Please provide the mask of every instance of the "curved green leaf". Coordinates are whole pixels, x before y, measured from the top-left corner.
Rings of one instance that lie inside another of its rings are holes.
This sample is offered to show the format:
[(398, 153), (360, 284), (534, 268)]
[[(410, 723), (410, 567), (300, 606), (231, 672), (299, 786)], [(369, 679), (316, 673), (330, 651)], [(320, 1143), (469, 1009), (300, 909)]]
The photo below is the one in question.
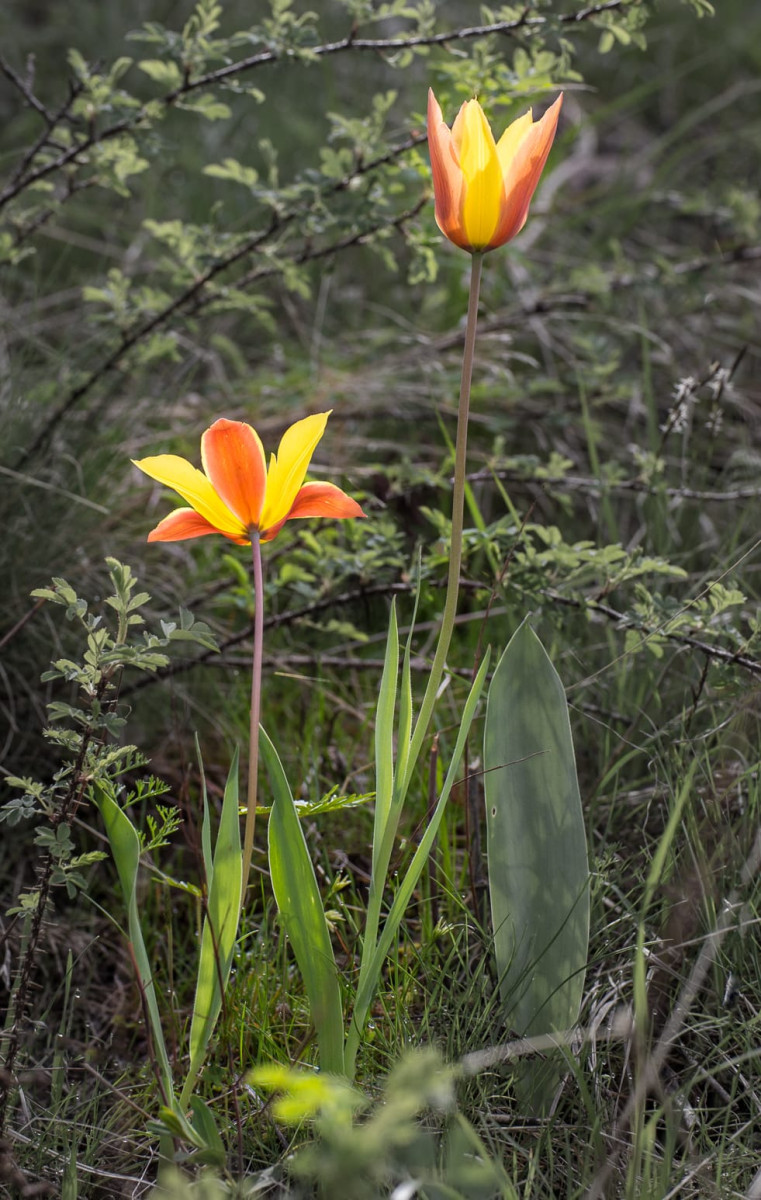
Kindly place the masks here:
[[(238, 752), (236, 748), (227, 779), (213, 859), (205, 918), (203, 925), (196, 989), (190, 1035), (190, 1064), (181, 1095), (181, 1104), (187, 1103), (205, 1056), (214, 1027), (219, 1016), (232, 964), (241, 906), (242, 876), (240, 826), (238, 807)], [(206, 855), (209, 836), (207, 832), (202, 839)]]
[(116, 866), (128, 914), (128, 933), (143, 995), (150, 1019), (154, 1050), (167, 1103), (173, 1099), (172, 1074), (163, 1034), (150, 961), (142, 934), (137, 901), (137, 884), (140, 861), (140, 842), (138, 834), (130, 819), (115, 801), (106, 788), (98, 782), (93, 782), (93, 796), (102, 817)]
[(323, 1070), (340, 1075), (344, 1074), (343, 1017), (340, 987), (328, 926), (313, 866), (288, 782), (276, 750), (264, 730), (260, 728), (260, 748), (273, 791), (273, 803), (268, 826), (269, 863), (273, 890), (280, 914), (306, 988), (319, 1045), (320, 1065)]

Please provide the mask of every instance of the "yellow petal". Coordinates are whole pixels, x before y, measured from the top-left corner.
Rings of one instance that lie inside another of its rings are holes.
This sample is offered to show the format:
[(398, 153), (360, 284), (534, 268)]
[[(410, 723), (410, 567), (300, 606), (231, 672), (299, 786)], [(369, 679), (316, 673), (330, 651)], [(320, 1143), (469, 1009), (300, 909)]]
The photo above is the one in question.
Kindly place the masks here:
[(462, 116), (461, 127), (460, 166), (466, 181), (463, 208), (463, 224), (470, 248), (479, 251), (488, 245), (498, 224), (503, 204), (504, 191), (502, 172), (493, 135), (482, 109), (477, 100), (468, 101)]
[(331, 410), (300, 420), (287, 429), (280, 443), (277, 454), (272, 456), (267, 477), (266, 496), (259, 523), (261, 531), (265, 531), (285, 519), (304, 480), (314, 449), (324, 433), (325, 426)]
[(497, 152), (503, 177), (506, 181), (516, 152), (525, 137), (532, 127), (533, 123), (532, 111), (530, 108), (527, 113), (512, 122), (504, 132), (497, 143)]
[(220, 499), (207, 477), (186, 460), (176, 455), (165, 454), (132, 461), (139, 469), (160, 483), (173, 489), (198, 513), (222, 533), (246, 537), (246, 532), (241, 523)]

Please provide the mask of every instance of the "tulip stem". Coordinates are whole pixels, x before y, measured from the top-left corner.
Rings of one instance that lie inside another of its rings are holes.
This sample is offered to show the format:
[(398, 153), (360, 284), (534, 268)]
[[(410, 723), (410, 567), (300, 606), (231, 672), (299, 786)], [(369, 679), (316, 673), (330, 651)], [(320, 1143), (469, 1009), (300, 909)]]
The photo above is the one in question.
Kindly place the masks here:
[(242, 882), (241, 905), (245, 903), (246, 893), (250, 872), (253, 849), (257, 800), (259, 733), (261, 702), (261, 686), (264, 624), (263, 620), (264, 598), (263, 575), (260, 536), (258, 531), (252, 531), (251, 538), (253, 568), (255, 612), (251, 691), (247, 803), (242, 865)]
[(467, 439), (472, 375), (476, 339), (478, 306), (483, 256), (483, 252), (471, 252), (471, 274), (460, 389), (456, 440), (452, 507), (450, 555), (446, 596), (437, 646), (428, 682), (412, 738), (405, 777), (401, 785), (401, 794), (405, 795), (416, 766), (431, 719), (436, 698), (444, 672), (455, 621), (459, 591), (466, 482)]
[[(456, 441), (451, 530), (451, 543), (447, 589), (438, 641), (428, 682), (412, 736), (404, 776), (395, 782), (396, 821), (409, 787), (430, 723), (437, 695), (444, 672), (456, 616), (459, 589), (466, 482), (466, 454), (471, 384), (476, 336), (478, 302), (483, 253), (473, 252), (461, 380)], [(393, 829), (374, 863), (369, 894), (359, 977), (355, 994), (354, 1006), (345, 1049), (345, 1070), (349, 1080), (354, 1077), (356, 1059), (376, 979), (371, 979), (378, 939), (383, 891), (386, 884)]]

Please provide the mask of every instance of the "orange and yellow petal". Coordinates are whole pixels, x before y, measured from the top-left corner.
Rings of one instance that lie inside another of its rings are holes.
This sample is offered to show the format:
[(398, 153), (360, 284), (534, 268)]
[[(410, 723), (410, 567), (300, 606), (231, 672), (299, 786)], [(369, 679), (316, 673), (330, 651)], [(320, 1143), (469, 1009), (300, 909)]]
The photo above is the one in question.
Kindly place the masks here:
[(511, 124), (496, 144), (488, 122), (478, 101), (471, 100), (462, 105), (451, 130), (446, 125), (433, 92), (429, 89), (428, 108), (428, 136), (433, 176), (436, 219), (441, 230), (454, 244), (472, 252), (494, 249), (508, 241), (520, 231), (527, 218), (530, 202), (546, 162), (555, 135), (563, 94), (535, 124), (530, 110)]
[(499, 222), (504, 203), (504, 189), (503, 178), (495, 141), (490, 126), (480, 105), (477, 100), (470, 100), (466, 105), (463, 117), (459, 161), (465, 184), (462, 217), (462, 223), (470, 248), (474, 250), (481, 250), (489, 246)]
[[(503, 211), (489, 248), (494, 248), (508, 241), (519, 233), (527, 219), (530, 203), (539, 181), (553, 143), (563, 98), (562, 93), (538, 122), (534, 123), (523, 135), (517, 145), (513, 147), (505, 180), (506, 197)], [(506, 158), (509, 147), (504, 151)]]
[(322, 436), (331, 410), (302, 419), (290, 426), (283, 435), (276, 455), (272, 456), (267, 476), (266, 495), (259, 523), (261, 530), (268, 530), (286, 519), (302, 485), (314, 450)]
[[(433, 179), (436, 221), (443, 234), (461, 248), (468, 249), (466, 236), (462, 224), (462, 210), (464, 190), (464, 178), (459, 163), (458, 152), (453, 131), (444, 122), (440, 107), (433, 92), (429, 88), (427, 128)], [(459, 115), (454, 127), (459, 131)]]
[(362, 518), (366, 516), (359, 504), (336, 485), (326, 482), (315, 481), (304, 484), (299, 491), (286, 519), (310, 517), (323, 517), (336, 519), (353, 518)]
[(185, 540), (212, 534), (220, 533), (239, 544), (246, 544), (246, 539), (223, 531), (212, 524), (192, 508), (182, 508), (176, 510), (163, 519), (148, 535), (147, 542), (164, 542)]
[(218, 496), (246, 530), (258, 526), (266, 492), (266, 459), (260, 438), (251, 426), (243, 422), (219, 418), (203, 435), (201, 441), (201, 453), (204, 470)]
[(226, 535), (245, 536), (245, 529), (235, 515), (231, 512), (220, 498), (206, 475), (184, 459), (175, 455), (165, 454), (132, 461), (136, 467), (160, 483), (173, 489), (202, 517), (213, 527)]
[(314, 481), (304, 484), (298, 493), (294, 502), (286, 516), (262, 532), (261, 537), (262, 542), (270, 541), (279, 533), (286, 521), (296, 518), (313, 518), (322, 517), (334, 519), (362, 518), (366, 516), (359, 504), (335, 485), (325, 482)]

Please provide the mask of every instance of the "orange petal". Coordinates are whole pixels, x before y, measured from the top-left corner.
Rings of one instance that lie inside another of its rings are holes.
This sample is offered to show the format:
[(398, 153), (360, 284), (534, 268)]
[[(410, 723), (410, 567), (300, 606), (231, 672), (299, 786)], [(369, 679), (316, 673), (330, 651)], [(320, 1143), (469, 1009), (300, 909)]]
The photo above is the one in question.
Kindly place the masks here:
[(514, 150), (505, 180), (506, 198), (502, 215), (488, 247), (492, 249), (512, 239), (522, 228), (528, 216), (529, 206), (547, 159), (554, 139), (563, 98), (562, 93), (538, 122), (534, 123)]
[(457, 245), (465, 249), (469, 248), (462, 221), (464, 190), (464, 179), (453, 134), (443, 119), (440, 107), (433, 92), (429, 88), (427, 128), (433, 179), (436, 221), (443, 234)]
[(239, 519), (243, 527), (247, 529), (257, 526), (263, 505), (266, 487), (266, 461), (261, 441), (253, 428), (247, 423), (220, 418), (202, 436), (201, 453), (204, 470), (215, 490), (224, 503)]
[(297, 518), (320, 517), (338, 519), (362, 517), (366, 516), (359, 504), (339, 488), (331, 483), (315, 481), (304, 484), (299, 491), (286, 517), (262, 534), (262, 541), (269, 541), (277, 535), (285, 521)]
[(288, 514), (287, 519), (307, 517), (327, 517), (336, 519), (362, 517), (366, 516), (358, 503), (335, 485), (327, 482), (308, 482), (302, 486)]
[(248, 544), (245, 539), (217, 528), (192, 508), (180, 508), (167, 516), (150, 532), (147, 538), (148, 542), (185, 540), (201, 536), (218, 533), (222, 534), (238, 544)]

